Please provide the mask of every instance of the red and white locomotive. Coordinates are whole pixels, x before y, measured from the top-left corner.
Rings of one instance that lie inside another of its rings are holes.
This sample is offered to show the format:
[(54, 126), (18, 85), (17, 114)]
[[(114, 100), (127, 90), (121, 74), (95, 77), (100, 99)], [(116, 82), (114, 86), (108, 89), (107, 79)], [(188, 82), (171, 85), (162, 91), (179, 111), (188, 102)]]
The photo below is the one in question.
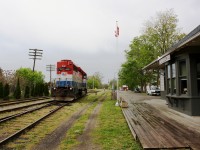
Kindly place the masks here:
[(55, 83), (55, 86), (52, 91), (52, 94), (55, 98), (55, 100), (60, 100), (71, 101), (80, 97), (87, 94), (87, 85), (86, 81), (87, 79), (87, 75), (81, 68), (77, 66), (70, 60), (62, 60), (58, 62), (57, 63), (57, 75)]

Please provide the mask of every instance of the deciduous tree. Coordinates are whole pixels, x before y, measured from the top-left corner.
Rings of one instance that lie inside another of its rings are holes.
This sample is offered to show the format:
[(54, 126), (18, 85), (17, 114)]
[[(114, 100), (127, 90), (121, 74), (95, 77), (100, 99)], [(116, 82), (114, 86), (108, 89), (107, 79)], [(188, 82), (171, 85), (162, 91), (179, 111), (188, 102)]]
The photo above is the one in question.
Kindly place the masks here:
[(122, 64), (121, 69), (119, 73), (120, 78), (120, 82), (121, 84), (125, 84), (129, 86), (129, 88), (133, 88), (139, 85), (143, 89), (142, 87), (145, 86), (146, 82), (149, 82), (153, 80), (151, 79), (156, 77), (154, 75), (156, 72), (157, 79), (159, 78), (159, 74), (158, 70), (146, 71), (146, 73), (143, 72), (142, 68), (163, 54), (174, 44), (184, 36), (185, 34), (180, 33), (180, 29), (177, 28), (177, 23), (178, 21), (177, 16), (172, 9), (170, 10), (169, 10), (157, 13), (156, 19), (152, 19), (146, 23), (141, 36), (137, 37), (134, 38), (130, 45), (129, 44), (130, 50), (125, 50), (126, 58), (126, 62)]
[(180, 28), (178, 28), (178, 24), (177, 26), (178, 20), (177, 15), (175, 14), (173, 9), (169, 9), (171, 10), (162, 11), (157, 13), (155, 18), (150, 19), (152, 20), (147, 21), (144, 27), (144, 33), (148, 38), (148, 40), (154, 48), (155, 57), (159, 56), (163, 54), (174, 44), (184, 37), (185, 35), (184, 33), (180, 33)]
[(102, 73), (96, 72), (95, 73), (93, 76), (88, 76), (87, 84), (88, 88), (92, 89), (93, 87), (96, 88), (102, 88), (102, 82), (103, 76), (100, 74)]

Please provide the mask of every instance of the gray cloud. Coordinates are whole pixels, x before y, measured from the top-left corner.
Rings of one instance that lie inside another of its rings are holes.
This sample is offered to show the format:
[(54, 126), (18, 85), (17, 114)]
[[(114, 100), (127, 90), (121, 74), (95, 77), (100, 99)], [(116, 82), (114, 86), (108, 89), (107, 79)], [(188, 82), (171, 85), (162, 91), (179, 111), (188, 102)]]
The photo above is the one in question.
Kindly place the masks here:
[[(179, 19), (179, 27), (181, 27), (183, 32), (187, 33), (194, 29), (199, 23), (198, 15), (200, 12), (200, 1), (196, 0), (185, 0), (184, 2), (181, 0), (153, 0), (149, 1), (145, 0), (108, 0), (110, 1), (102, 0), (72, 0), (20, 0), (16, 1), (12, 0), (0, 1), (0, 53), (0, 67), (4, 69), (17, 69), (21, 67), (32, 67), (33, 61), (28, 59), (28, 48), (34, 48), (43, 49), (44, 51), (42, 60), (36, 62), (36, 70), (43, 71), (46, 75), (46, 80), (49, 80), (48, 74), (45, 70), (47, 64), (56, 64), (56, 62), (62, 59), (70, 59), (80, 66), (91, 76), (94, 72), (100, 72), (103, 74), (105, 82), (114, 77), (124, 59), (124, 50), (129, 48), (129, 44), (134, 37), (140, 35), (144, 22), (155, 16), (156, 12), (162, 11), (173, 8)], [(118, 48), (116, 48), (116, 40), (114, 36), (115, 24), (116, 19), (118, 22), (120, 30), (120, 35), (118, 41)]]

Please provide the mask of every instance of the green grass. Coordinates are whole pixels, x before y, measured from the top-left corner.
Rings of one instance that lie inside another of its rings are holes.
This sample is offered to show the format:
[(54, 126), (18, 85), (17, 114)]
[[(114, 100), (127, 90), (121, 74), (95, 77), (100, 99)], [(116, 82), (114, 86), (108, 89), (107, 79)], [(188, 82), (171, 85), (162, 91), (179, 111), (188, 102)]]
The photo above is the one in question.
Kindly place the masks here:
[(124, 150), (130, 149), (131, 150), (138, 150), (142, 149), (139, 144), (135, 141), (131, 133), (129, 128), (123, 115), (120, 107), (116, 107), (115, 104), (116, 101), (115, 101), (108, 98), (103, 102), (103, 104), (102, 108), (98, 117), (98, 126), (95, 130), (93, 134), (93, 138), (94, 138), (96, 144), (101, 145), (102, 149), (105, 150), (109, 150), (113, 149), (117, 150), (117, 149), (121, 150), (125, 149)]
[[(61, 142), (60, 149), (70, 149), (75, 146), (81, 143), (77, 140), (78, 136), (82, 134), (85, 128), (85, 126), (91, 113), (97, 104), (97, 100), (93, 105), (89, 107), (86, 111), (74, 124), (68, 131), (66, 135), (66, 138)], [(89, 98), (93, 100), (97, 97), (95, 96), (92, 96)]]
[[(98, 117), (97, 120), (98, 123), (96, 129), (95, 127), (92, 133), (92, 137), (94, 144), (98, 145), (100, 149), (107, 150), (140, 150), (142, 149), (139, 144), (139, 143), (135, 141), (133, 137), (125, 119), (123, 115), (120, 107), (116, 107), (115, 104), (116, 101), (112, 100), (110, 100), (110, 94), (106, 94), (107, 96), (106, 100), (104, 100)], [(72, 149), (72, 148), (80, 143), (77, 139), (79, 135), (83, 133), (85, 125), (90, 115), (90, 114), (96, 105), (95, 103), (95, 105), (89, 108), (84, 115), (81, 116), (75, 123), (71, 129), (67, 131), (66, 137), (62, 142), (60, 148), (61, 149)], [(98, 94), (97, 97), (98, 97), (102, 94)], [(97, 96), (93, 96), (94, 99)]]

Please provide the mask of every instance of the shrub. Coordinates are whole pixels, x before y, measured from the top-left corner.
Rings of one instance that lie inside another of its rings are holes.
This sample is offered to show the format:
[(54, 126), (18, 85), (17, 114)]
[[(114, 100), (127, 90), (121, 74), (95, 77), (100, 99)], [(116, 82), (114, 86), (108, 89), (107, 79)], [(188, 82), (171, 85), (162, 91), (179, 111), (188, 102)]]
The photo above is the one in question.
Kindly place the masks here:
[(3, 99), (5, 100), (9, 99), (9, 94), (10, 92), (8, 83), (6, 83), (4, 89), (4, 93), (3, 91), (4, 95), (3, 93)]
[(14, 97), (17, 99), (20, 99), (21, 97), (21, 90), (19, 82), (19, 78), (18, 77), (17, 85), (14, 93)]
[(3, 98), (3, 84), (4, 83), (0, 82), (0, 98)]
[(28, 85), (27, 87), (26, 85), (25, 90), (24, 98), (29, 98), (30, 93), (30, 89)]

